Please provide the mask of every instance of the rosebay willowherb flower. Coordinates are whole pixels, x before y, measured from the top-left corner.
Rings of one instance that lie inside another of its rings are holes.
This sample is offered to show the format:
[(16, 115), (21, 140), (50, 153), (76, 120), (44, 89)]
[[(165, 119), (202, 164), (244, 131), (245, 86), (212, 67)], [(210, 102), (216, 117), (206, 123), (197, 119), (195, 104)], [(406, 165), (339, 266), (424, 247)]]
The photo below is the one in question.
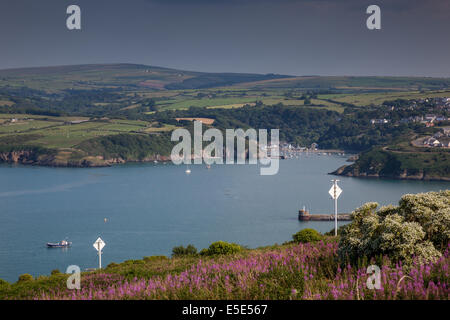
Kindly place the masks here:
[(360, 300), (367, 299), (448, 299), (450, 291), (448, 286), (450, 257), (448, 247), (441, 257), (432, 262), (425, 264), (415, 260), (407, 272), (401, 263), (394, 264), (385, 256), (380, 267), (380, 289), (369, 289), (365, 283), (370, 275), (366, 273), (367, 266), (358, 267), (350, 264), (343, 266), (337, 260), (338, 243), (321, 241), (314, 244), (301, 244), (245, 255), (240, 255), (226, 259), (214, 258), (207, 261), (201, 260), (179, 273), (143, 278), (136, 277), (129, 279), (117, 274), (93, 274), (82, 278), (82, 290), (57, 290), (40, 294), (33, 298), (38, 299), (183, 299), (350, 299)]

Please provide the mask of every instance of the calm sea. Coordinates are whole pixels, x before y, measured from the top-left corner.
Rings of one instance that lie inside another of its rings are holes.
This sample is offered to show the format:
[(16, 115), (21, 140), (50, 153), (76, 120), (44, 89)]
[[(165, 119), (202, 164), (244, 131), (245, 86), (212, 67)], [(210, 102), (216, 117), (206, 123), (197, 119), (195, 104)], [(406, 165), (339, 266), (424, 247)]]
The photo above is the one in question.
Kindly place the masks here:
[[(170, 255), (173, 246), (192, 244), (201, 249), (218, 240), (235, 242), (252, 248), (287, 241), (292, 234), (303, 228), (314, 228), (324, 233), (333, 228), (333, 222), (298, 222), (297, 211), (305, 205), (312, 213), (333, 213), (333, 203), (328, 194), (333, 176), (327, 174), (345, 163), (346, 158), (338, 156), (303, 155), (299, 159), (281, 160), (279, 173), (274, 176), (260, 176), (258, 165), (219, 165), (208, 169), (204, 166), (191, 166), (192, 174), (185, 175), (186, 167), (167, 164), (130, 164), (111, 167), (86, 169), (15, 166), (0, 166), (0, 278), (14, 283), (20, 274), (29, 273), (35, 276), (48, 273), (56, 268), (64, 272), (69, 265), (79, 265), (82, 269), (96, 267), (98, 263), (97, 253), (91, 244), (100, 236), (106, 243), (103, 253), (103, 265), (153, 255)], [(363, 179), (340, 177), (340, 186), (344, 190), (339, 200), (339, 212), (349, 212), (367, 201), (376, 201), (382, 204), (396, 204), (402, 194), (445, 189), (450, 187), (449, 182), (433, 182)], [(47, 249), (45, 243), (59, 241), (66, 238), (74, 243), (70, 249)]]

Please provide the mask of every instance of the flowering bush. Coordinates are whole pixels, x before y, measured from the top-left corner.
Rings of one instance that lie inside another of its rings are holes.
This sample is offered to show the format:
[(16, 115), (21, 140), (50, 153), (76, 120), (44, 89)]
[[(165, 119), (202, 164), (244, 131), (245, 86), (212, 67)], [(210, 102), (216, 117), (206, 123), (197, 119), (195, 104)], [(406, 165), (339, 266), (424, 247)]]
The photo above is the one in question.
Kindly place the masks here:
[(407, 272), (401, 263), (392, 264), (386, 256), (383, 260), (380, 273), (381, 287), (377, 289), (369, 289), (366, 283), (370, 274), (366, 274), (366, 267), (357, 268), (350, 265), (341, 268), (340, 263), (335, 259), (338, 249), (337, 242), (319, 242), (313, 244), (309, 243), (287, 246), (262, 252), (258, 251), (243, 257), (235, 257), (228, 261), (219, 260), (200, 261), (180, 273), (153, 277), (149, 279), (141, 278), (127, 279), (120, 275), (100, 273), (82, 276), (81, 290), (72, 290), (64, 289), (52, 290), (35, 295), (33, 299), (353, 299), (357, 300), (364, 299), (448, 299), (450, 292), (448, 285), (450, 256), (448, 248), (440, 258), (432, 262), (424, 264), (414, 260)]
[(425, 233), (425, 239), (431, 241), (436, 248), (441, 251), (445, 250), (447, 245), (450, 240), (450, 190), (445, 191), (403, 195), (399, 203), (398, 213), (404, 217), (405, 221), (416, 222), (420, 224)]
[(388, 206), (377, 211), (378, 203), (367, 203), (352, 213), (352, 222), (343, 230), (339, 246), (339, 254), (342, 259), (349, 258), (354, 261), (361, 256), (374, 257), (378, 255), (388, 255), (393, 261), (401, 261), (409, 266), (412, 262), (414, 257), (423, 262), (429, 262), (439, 258), (449, 242), (450, 236), (450, 190), (445, 191), (403, 196), (398, 207)]

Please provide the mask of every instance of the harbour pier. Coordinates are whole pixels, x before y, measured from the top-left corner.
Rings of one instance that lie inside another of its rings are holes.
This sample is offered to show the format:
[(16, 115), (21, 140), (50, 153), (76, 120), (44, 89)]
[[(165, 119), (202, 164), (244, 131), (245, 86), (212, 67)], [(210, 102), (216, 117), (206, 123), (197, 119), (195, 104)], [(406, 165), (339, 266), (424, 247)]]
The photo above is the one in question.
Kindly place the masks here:
[[(311, 214), (305, 209), (301, 209), (300, 211), (299, 209), (298, 217), (299, 221), (334, 221), (335, 217), (334, 214)], [(338, 221), (350, 221), (351, 219), (350, 214), (346, 213), (338, 213), (337, 217)]]

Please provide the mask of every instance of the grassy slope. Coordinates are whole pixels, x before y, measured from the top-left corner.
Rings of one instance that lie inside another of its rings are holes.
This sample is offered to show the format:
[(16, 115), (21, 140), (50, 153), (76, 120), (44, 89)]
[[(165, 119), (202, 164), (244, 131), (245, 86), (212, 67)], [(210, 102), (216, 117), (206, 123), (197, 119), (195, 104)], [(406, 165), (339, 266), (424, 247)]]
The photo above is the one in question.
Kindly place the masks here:
[[(37, 120), (23, 120), (16, 123), (5, 123), (0, 126), (0, 144), (6, 137), (28, 135), (32, 134), (38, 137), (37, 139), (29, 140), (30, 143), (41, 146), (51, 148), (72, 148), (85, 140), (101, 136), (112, 135), (123, 133), (138, 132), (146, 130), (151, 124), (145, 121), (117, 120), (113, 119), (109, 121), (90, 121), (77, 124), (66, 124), (67, 117), (42, 117), (31, 115), (22, 114), (21, 117), (25, 117)], [(14, 115), (0, 115), (2, 117), (14, 117)]]
[[(141, 260), (129, 260), (119, 264), (112, 263), (100, 271), (81, 273), (81, 291), (66, 290), (66, 280), (68, 276), (61, 273), (9, 284), (0, 282), (0, 299), (159, 299), (254, 299), (263, 300), (278, 299), (282, 300), (299, 299), (362, 299), (366, 300), (377, 299), (387, 300), (400, 299), (448, 299), (448, 289), (438, 283), (448, 283), (446, 272), (450, 258), (447, 252), (439, 261), (424, 268), (409, 270), (391, 262), (386, 258), (369, 261), (362, 259), (356, 264), (351, 265), (343, 264), (336, 258), (338, 245), (335, 239), (327, 237), (322, 241), (315, 243), (277, 245), (265, 248), (246, 250), (235, 255), (195, 256), (187, 256), (168, 259), (164, 256), (146, 257)], [(383, 289), (375, 291), (366, 287), (366, 280), (371, 275), (366, 272), (367, 264), (376, 264), (383, 267), (381, 278)], [(409, 273), (410, 278), (401, 280), (402, 274)], [(441, 289), (435, 288), (437, 282)]]
[(330, 88), (346, 90), (378, 90), (382, 89), (392, 91), (416, 90), (420, 88), (425, 89), (444, 89), (450, 86), (450, 78), (435, 78), (413, 77), (365, 77), (343, 76), (310, 76), (308, 77), (298, 77), (287, 79), (283, 79), (267, 80), (250, 83), (244, 83), (236, 86), (242, 88), (276, 89), (283, 88), (290, 88), (299, 89), (299, 88), (320, 90), (321, 89), (330, 89)]
[[(217, 73), (206, 73), (186, 71), (134, 64), (108, 64), (106, 65), (87, 65), (31, 68), (0, 70), (0, 88), (13, 87), (25, 87), (52, 92), (57, 92), (68, 89), (96, 89), (109, 88), (124, 89), (130, 92), (130, 97), (135, 93), (142, 98), (154, 98), (162, 109), (183, 109), (191, 106), (210, 107), (236, 105), (262, 100), (269, 104), (283, 103), (287, 105), (301, 105), (301, 101), (284, 97), (285, 92), (296, 90), (332, 90), (340, 94), (326, 95), (318, 97), (361, 105), (375, 103), (381, 103), (383, 98), (393, 99), (410, 97), (414, 98), (424, 96), (417, 89), (430, 90), (449, 89), (450, 78), (388, 77), (292, 77), (269, 75)], [(340, 107), (324, 100), (315, 100), (313, 105), (324, 105), (335, 109)], [(214, 97), (199, 98), (195, 96), (199, 93), (214, 94)], [(0, 98), (0, 105), (12, 105), (11, 101)], [(435, 95), (450, 94), (446, 93), (434, 93)], [(276, 77), (286, 77), (281, 79), (270, 79)], [(160, 90), (166, 88), (172, 90)]]
[(388, 100), (404, 99), (408, 100), (413, 99), (417, 99), (437, 97), (450, 97), (450, 90), (438, 90), (436, 91), (428, 91), (424, 92), (416, 91), (403, 91), (393, 92), (371, 93), (349, 94), (340, 94), (320, 95), (320, 98), (329, 99), (341, 102), (350, 103), (359, 106), (363, 106), (372, 104), (379, 105)]
[(213, 73), (195, 72), (135, 64), (94, 64), (90, 65), (82, 65), (30, 68), (0, 70), (0, 86), (23, 87), (54, 92), (66, 89), (84, 89), (115, 88), (124, 87), (130, 89), (142, 88), (140, 89), (160, 90), (166, 87), (170, 89), (190, 89), (205, 88), (251, 81), (288, 77), (284, 76), (231, 73)]
[[(55, 163), (62, 164), (68, 161), (79, 161), (86, 160), (99, 162), (91, 156), (101, 155), (106, 159), (120, 157), (131, 160), (138, 160), (154, 154), (170, 155), (170, 146), (167, 142), (167, 138), (162, 139), (159, 135), (173, 128), (173, 126), (154, 127), (152, 122), (114, 119), (108, 120), (93, 120), (77, 124), (68, 124), (64, 121), (87, 119), (85, 118), (63, 117), (50, 117), (21, 114), (22, 115), (10, 115), (0, 114), (0, 119), (8, 119), (15, 117), (19, 119), (17, 123), (0, 122), (0, 151), (7, 152), (15, 150), (39, 150), (39, 154), (49, 153), (55, 155)], [(122, 143), (126, 146), (114, 145), (114, 141), (119, 144), (120, 139), (114, 139), (115, 135), (122, 137)], [(124, 143), (123, 135), (129, 135)]]

